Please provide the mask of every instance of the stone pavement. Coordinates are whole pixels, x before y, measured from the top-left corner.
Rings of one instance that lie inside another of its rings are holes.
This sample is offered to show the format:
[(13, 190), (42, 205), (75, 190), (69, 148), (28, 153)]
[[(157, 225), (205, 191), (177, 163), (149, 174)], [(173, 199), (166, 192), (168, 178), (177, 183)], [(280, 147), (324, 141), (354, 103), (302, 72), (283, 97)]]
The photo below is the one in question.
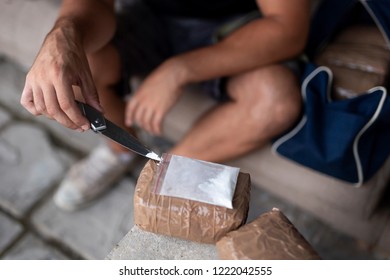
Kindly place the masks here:
[[(92, 205), (76, 212), (64, 212), (56, 208), (52, 201), (52, 196), (62, 178), (71, 164), (81, 158), (101, 141), (92, 132), (79, 133), (63, 128), (53, 121), (40, 117), (33, 117), (19, 105), (20, 94), (23, 88), (25, 73), (11, 62), (4, 59), (0, 61), (0, 259), (104, 259), (116, 244), (126, 235), (133, 225), (132, 207), (134, 184), (146, 160), (140, 159), (135, 163), (133, 171), (115, 185), (112, 190), (102, 197)], [(275, 207), (281, 209), (319, 254), (325, 259), (386, 259), (390, 257), (388, 252), (373, 252), (362, 243), (337, 232), (310, 215), (289, 204), (274, 197), (258, 188), (253, 187), (248, 221)], [(159, 145), (161, 151), (165, 151), (170, 143), (144, 135), (144, 141), (148, 141), (148, 145)]]

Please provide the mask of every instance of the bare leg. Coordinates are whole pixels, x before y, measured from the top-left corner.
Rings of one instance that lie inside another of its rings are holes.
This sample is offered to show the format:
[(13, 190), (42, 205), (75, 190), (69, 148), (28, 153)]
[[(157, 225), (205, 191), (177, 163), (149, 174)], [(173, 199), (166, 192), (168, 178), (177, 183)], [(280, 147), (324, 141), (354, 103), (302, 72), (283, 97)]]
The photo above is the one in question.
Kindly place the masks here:
[[(130, 129), (124, 126), (124, 122), (125, 102), (115, 93), (115, 88), (121, 78), (121, 67), (119, 55), (117, 51), (113, 45), (107, 45), (102, 49), (95, 53), (90, 55), (88, 58), (92, 73), (102, 106), (105, 112), (105, 117), (120, 126), (128, 130), (131, 134), (135, 133)], [(107, 140), (110, 147), (117, 152), (129, 151), (115, 142)]]
[(213, 162), (223, 162), (242, 155), (262, 146), (275, 136), (287, 129), (297, 120), (301, 107), (301, 98), (297, 80), (294, 74), (284, 66), (278, 65), (271, 65), (233, 77), (229, 80), (227, 89), (232, 100), (213, 109), (201, 118), (179, 143), (172, 149), (170, 153)]

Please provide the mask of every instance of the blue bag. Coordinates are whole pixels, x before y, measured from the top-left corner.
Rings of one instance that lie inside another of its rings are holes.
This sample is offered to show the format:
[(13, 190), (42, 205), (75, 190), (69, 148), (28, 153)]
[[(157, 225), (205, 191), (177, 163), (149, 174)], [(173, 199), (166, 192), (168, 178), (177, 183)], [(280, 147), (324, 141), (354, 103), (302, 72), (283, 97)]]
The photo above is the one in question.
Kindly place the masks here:
[(374, 175), (388, 157), (390, 153), (390, 102), (385, 87), (374, 87), (366, 94), (351, 99), (339, 100), (335, 101), (331, 100), (332, 74), (329, 68), (322, 66), (318, 67), (310, 62), (306, 67), (302, 87), (302, 93), (305, 103), (303, 117), (296, 127), (273, 144), (273, 150), (285, 157), (310, 168), (342, 180), (360, 185)]
[[(332, 73), (329, 68), (323, 66), (319, 67), (313, 63), (308, 63), (305, 67), (303, 78), (302, 93), (304, 100), (304, 114), (298, 125), (290, 132), (277, 140), (273, 145), (273, 150), (285, 157), (312, 169), (347, 182), (354, 183), (358, 186), (369, 179), (379, 170), (390, 154), (390, 101), (385, 87), (374, 87), (366, 93), (352, 99), (338, 100), (331, 100), (332, 80)], [(316, 56), (328, 43), (334, 34), (343, 26), (347, 25), (352, 11), (359, 6), (364, 9), (371, 21), (375, 23), (390, 49), (390, 0), (324, 0), (313, 18), (306, 53), (309, 59), (313, 61)]]

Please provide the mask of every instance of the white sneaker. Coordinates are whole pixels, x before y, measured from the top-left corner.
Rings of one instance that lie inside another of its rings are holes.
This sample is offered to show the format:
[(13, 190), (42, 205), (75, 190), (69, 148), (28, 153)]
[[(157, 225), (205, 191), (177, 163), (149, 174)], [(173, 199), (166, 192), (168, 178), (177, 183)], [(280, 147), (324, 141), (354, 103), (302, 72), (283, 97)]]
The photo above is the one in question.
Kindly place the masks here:
[(72, 166), (68, 173), (61, 183), (57, 191), (54, 196), (54, 202), (61, 209), (70, 211), (79, 209), (93, 200), (108, 189), (119, 179), (124, 176), (133, 160), (135, 158), (135, 154), (126, 154), (126, 156), (114, 153), (107, 145), (101, 145), (94, 149), (89, 156)]

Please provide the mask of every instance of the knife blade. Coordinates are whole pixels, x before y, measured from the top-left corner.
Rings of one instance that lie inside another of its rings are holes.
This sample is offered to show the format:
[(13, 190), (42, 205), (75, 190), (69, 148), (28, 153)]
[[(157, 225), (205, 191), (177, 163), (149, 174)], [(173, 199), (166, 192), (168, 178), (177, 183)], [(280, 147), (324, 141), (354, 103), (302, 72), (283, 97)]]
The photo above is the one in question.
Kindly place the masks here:
[(76, 101), (79, 107), (83, 114), (88, 120), (90, 122), (91, 128), (95, 133), (100, 133), (112, 140), (118, 143), (128, 149), (140, 155), (153, 160), (162, 161), (159, 155), (148, 148), (144, 145), (137, 139), (129, 133), (109, 120), (104, 118), (103, 114), (94, 108), (87, 104), (77, 101)]

